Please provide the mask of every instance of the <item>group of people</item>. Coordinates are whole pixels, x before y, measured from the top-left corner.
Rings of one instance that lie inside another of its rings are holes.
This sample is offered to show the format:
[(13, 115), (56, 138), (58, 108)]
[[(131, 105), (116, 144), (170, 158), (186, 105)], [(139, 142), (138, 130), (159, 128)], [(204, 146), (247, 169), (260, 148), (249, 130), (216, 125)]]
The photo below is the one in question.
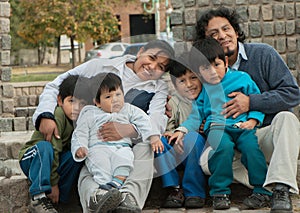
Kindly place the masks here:
[[(30, 141), (21, 149), (19, 157), (22, 170), (31, 182), (29, 190), (32, 199), (29, 207), (32, 212), (57, 212), (51, 203), (66, 202), (73, 183), (77, 183), (80, 200), (83, 212), (141, 212), (147, 198), (154, 175), (161, 176), (163, 187), (168, 187), (172, 190), (162, 206), (170, 208), (200, 208), (205, 205), (206, 193), (206, 175), (208, 175), (209, 194), (213, 200), (213, 208), (217, 210), (230, 208), (230, 185), (234, 179), (253, 188), (253, 192), (243, 202), (250, 210), (270, 206), (272, 212), (292, 212), (293, 208), (290, 193), (299, 193), (296, 179), (298, 158), (300, 145), (300, 123), (291, 110), (300, 103), (300, 94), (299, 87), (286, 64), (274, 48), (266, 44), (258, 43), (244, 43), (245, 36), (239, 24), (239, 18), (235, 11), (224, 7), (209, 10), (201, 16), (196, 25), (197, 36), (190, 50), (180, 56), (175, 57), (175, 51), (167, 42), (160, 40), (151, 41), (141, 48), (136, 56), (126, 55), (120, 58), (108, 59), (95, 59), (80, 65), (59, 76), (53, 81), (46, 85), (33, 118), (36, 129)], [(161, 77), (164, 73), (169, 71), (176, 92), (168, 102), (168, 85)], [(176, 169), (180, 164), (184, 167), (182, 183)], [(232, 169), (233, 163), (239, 167)]]

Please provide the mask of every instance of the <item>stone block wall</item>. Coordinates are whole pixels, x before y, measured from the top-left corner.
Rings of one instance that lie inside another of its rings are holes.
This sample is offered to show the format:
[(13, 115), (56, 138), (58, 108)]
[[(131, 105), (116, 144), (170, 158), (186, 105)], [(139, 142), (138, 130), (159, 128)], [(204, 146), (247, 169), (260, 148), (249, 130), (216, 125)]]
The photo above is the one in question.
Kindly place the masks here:
[(174, 10), (171, 15), (171, 22), (174, 38), (178, 41), (174, 47), (184, 50), (188, 49), (191, 42), (195, 36), (195, 24), (203, 12), (211, 8), (216, 8), (222, 5), (231, 8), (235, 8), (242, 18), (243, 22), (242, 26), (247, 38), (246, 42), (262, 42), (270, 44), (279, 52), (300, 84), (300, 0), (183, 0), (171, 0), (171, 3)]
[(42, 92), (44, 87), (47, 82), (27, 82), (23, 83), (4, 83), (1, 85), (0, 94), (1, 99), (0, 104), (0, 110), (1, 114), (0, 123), (0, 132), (22, 131), (31, 130), (35, 129), (32, 123), (32, 116), (38, 104), (39, 96)]
[(10, 14), (10, 4), (8, 0), (1, 0), (0, 3), (0, 82), (3, 81), (7, 82), (10, 81), (11, 74), (10, 59), (11, 39), (10, 34), (9, 36), (10, 28), (10, 18), (9, 20)]

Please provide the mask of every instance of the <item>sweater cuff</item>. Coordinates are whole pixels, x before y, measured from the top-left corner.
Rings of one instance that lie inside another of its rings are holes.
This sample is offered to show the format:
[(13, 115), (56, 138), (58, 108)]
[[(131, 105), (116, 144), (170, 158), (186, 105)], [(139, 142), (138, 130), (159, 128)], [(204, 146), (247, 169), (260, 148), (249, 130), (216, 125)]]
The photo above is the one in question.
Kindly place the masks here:
[(186, 134), (188, 133), (188, 129), (182, 126), (181, 126), (177, 128), (176, 128), (174, 132), (179, 131), (184, 132), (182, 133)]
[(54, 115), (52, 113), (48, 112), (44, 112), (40, 114), (37, 118), (35, 123), (35, 127), (37, 131), (39, 131), (40, 123), (42, 118), (45, 118), (50, 119), (55, 121)]
[(252, 94), (250, 95), (249, 96), (249, 111), (262, 111), (259, 109), (259, 105), (261, 105), (261, 101), (259, 100), (261, 96), (261, 94)]

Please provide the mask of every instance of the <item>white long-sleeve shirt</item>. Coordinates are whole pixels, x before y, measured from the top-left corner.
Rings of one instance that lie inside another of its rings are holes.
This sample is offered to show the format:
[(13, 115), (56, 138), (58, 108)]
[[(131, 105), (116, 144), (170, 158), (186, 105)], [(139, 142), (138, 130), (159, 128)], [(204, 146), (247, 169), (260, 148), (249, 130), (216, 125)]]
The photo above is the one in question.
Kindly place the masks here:
[(91, 77), (101, 73), (105, 73), (112, 72), (120, 76), (122, 80), (125, 97), (127, 93), (133, 90), (139, 91), (143, 91), (147, 93), (152, 93), (154, 94), (149, 104), (149, 108), (146, 112), (150, 117), (151, 122), (154, 133), (159, 135), (165, 132), (167, 121), (167, 117), (165, 114), (165, 105), (167, 100), (168, 90), (167, 83), (161, 79), (155, 80), (142, 81), (131, 69), (126, 66), (126, 62), (134, 62), (136, 58), (130, 55), (124, 55), (126, 56), (112, 59), (100, 59), (102, 58), (93, 59), (74, 68), (60, 75), (54, 80), (46, 85), (43, 92), (40, 97), (39, 104), (33, 116), (33, 123), (35, 124), (37, 117), (44, 112), (49, 112), (53, 114), (57, 101), (57, 97), (59, 89), (59, 86), (66, 77), (70, 75), (78, 75), (86, 77)]

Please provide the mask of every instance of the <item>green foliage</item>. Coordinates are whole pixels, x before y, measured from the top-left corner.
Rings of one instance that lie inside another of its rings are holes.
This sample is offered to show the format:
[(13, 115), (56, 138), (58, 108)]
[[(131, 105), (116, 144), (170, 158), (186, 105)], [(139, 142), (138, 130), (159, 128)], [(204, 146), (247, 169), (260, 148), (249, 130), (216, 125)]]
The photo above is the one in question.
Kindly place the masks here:
[(20, 0), (10, 0), (11, 11), (10, 24), (10, 34), (12, 38), (12, 42), (11, 47), (12, 52), (18, 51), (18, 50), (23, 48), (25, 49), (34, 48), (35, 46), (20, 36), (18, 34), (18, 29), (20, 29), (20, 21), (24, 15), (24, 11), (22, 7), (20, 7)]
[[(66, 34), (72, 40), (70, 41), (76, 40), (80, 42), (84, 42), (89, 38), (100, 41), (100, 43), (107, 43), (119, 34), (118, 21), (114, 15), (110, 6), (103, 0), (75, 0), (11, 0), (12, 10), (13, 29), (12, 30), (12, 40), (15, 45), (15, 38), (23, 39), (33, 47), (37, 47), (42, 51), (47, 46), (53, 46), (60, 35)], [(73, 58), (75, 58), (74, 49), (72, 49)], [(43, 57), (39, 54), (39, 59)]]
[(112, 37), (118, 35), (119, 31), (117, 25), (117, 20), (113, 14), (111, 9), (104, 0), (79, 0), (75, 1), (71, 0), (23, 0), (19, 0), (20, 4), (18, 9), (22, 8), (23, 12), (23, 17), (20, 21), (20, 27), (18, 33), (21, 37), (34, 44), (40, 44), (38, 43), (48, 44), (53, 42), (55, 37), (64, 34), (77, 40), (80, 42), (84, 42), (88, 37), (106, 42), (110, 41)]

